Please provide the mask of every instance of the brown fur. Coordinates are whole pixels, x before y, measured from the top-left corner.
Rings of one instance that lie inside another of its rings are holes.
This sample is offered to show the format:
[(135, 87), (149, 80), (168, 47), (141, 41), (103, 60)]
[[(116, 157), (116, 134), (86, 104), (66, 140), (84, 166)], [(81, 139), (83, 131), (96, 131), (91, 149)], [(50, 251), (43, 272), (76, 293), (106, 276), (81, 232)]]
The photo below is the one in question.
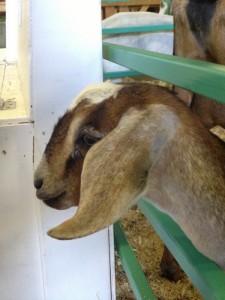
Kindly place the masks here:
[(168, 279), (176, 282), (182, 277), (183, 273), (183, 272), (179, 265), (171, 253), (168, 249), (168, 248), (164, 246), (164, 249), (162, 257), (160, 264), (161, 274), (162, 277), (166, 277)]
[[(172, 13), (174, 17), (174, 54), (183, 57), (208, 61), (224, 65), (225, 63), (225, 0), (218, 0), (213, 3), (213, 8), (215, 4), (215, 11), (213, 10), (213, 15), (208, 19), (205, 17), (207, 21), (205, 23), (203, 13), (209, 13), (212, 8), (212, 1), (207, 2), (203, 1), (191, 1), (198, 3), (196, 7), (196, 11), (191, 11), (190, 13), (196, 14), (196, 18), (195, 31), (193, 31), (193, 25), (188, 17), (187, 9), (190, 2), (189, 0), (174, 0), (171, 7)], [(225, 105), (214, 101), (210, 99), (183, 89), (176, 87), (175, 90), (178, 94), (181, 100), (189, 106), (207, 128), (211, 128), (216, 125), (219, 125), (225, 128)], [(198, 25), (198, 19), (200, 19), (203, 18), (203, 22)], [(207, 8), (203, 11), (202, 11), (203, 7)]]
[[(64, 208), (63, 201), (75, 205), (79, 199), (78, 211), (75, 216), (47, 232), (50, 236), (60, 239), (72, 239), (91, 234), (108, 226), (120, 218), (123, 213), (143, 195), (150, 199), (154, 204), (174, 218), (194, 244), (201, 252), (216, 261), (221, 267), (225, 268), (225, 188), (225, 153), (222, 144), (207, 131), (193, 115), (188, 108), (171, 93), (161, 88), (147, 84), (138, 83), (122, 86), (116, 97), (110, 97), (99, 103), (86, 102), (79, 110), (79, 105), (72, 110), (74, 118), (69, 124), (66, 137), (57, 139), (58, 125), (49, 142), (48, 149), (53, 143), (56, 150), (51, 153), (51, 165), (54, 161), (54, 169), (49, 164), (48, 151), (44, 154), (44, 158), (35, 174), (35, 181), (42, 179), (43, 185), (37, 189), (37, 194), (40, 199), (44, 194), (46, 202), (52, 198), (45, 186), (44, 182), (53, 180), (52, 187), (64, 186), (64, 200), (56, 199), (55, 207)], [(87, 136), (83, 136), (83, 132), (93, 132), (94, 137), (99, 139), (90, 146), (84, 143)], [(73, 159), (74, 149), (78, 149), (80, 154)], [(57, 176), (49, 170), (53, 170), (65, 176)], [(79, 187), (74, 188), (73, 181), (80, 182)], [(68, 160), (72, 160), (69, 165), (68, 170)], [(56, 152), (57, 159), (53, 159)], [(75, 168), (79, 162), (79, 168)]]
[[(171, 11), (174, 16), (174, 54), (183, 57), (213, 62), (221, 64), (225, 64), (225, 41), (224, 37), (225, 33), (225, 18), (224, 14), (225, 8), (225, 1), (217, 1), (212, 5), (203, 1), (191, 1), (198, 6), (196, 11), (192, 11), (194, 16), (192, 19), (197, 18), (196, 23), (192, 24), (188, 16), (187, 8), (188, 9), (189, 0), (174, 0), (172, 4)], [(208, 98), (177, 87), (173, 88), (177, 93), (179, 97), (184, 103), (190, 107), (194, 114), (199, 118), (206, 128), (210, 129), (218, 125), (219, 125), (225, 128), (225, 105), (221, 103), (212, 100)], [(169, 254), (163, 256), (161, 264), (161, 271), (166, 277), (168, 274), (176, 280), (180, 277), (181, 272), (176, 262), (171, 260), (171, 256)], [(204, 16), (202, 9), (204, 4), (207, 13), (207, 6), (208, 8), (208, 15)], [(167, 253), (168, 249), (164, 248), (164, 252)], [(203, 23), (198, 21), (203, 18)], [(189, 9), (189, 17), (191, 12)], [(204, 19), (208, 20), (204, 23)]]

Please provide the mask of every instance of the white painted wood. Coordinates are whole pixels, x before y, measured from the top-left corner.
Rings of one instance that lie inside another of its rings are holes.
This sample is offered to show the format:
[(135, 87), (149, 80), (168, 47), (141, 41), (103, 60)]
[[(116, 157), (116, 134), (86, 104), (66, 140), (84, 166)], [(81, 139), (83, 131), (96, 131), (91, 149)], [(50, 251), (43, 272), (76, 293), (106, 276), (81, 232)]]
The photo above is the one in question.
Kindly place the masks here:
[[(56, 120), (59, 115), (62, 115), (70, 104), (75, 95), (89, 83), (98, 82), (102, 80), (101, 19), (100, 0), (79, 1), (67, 0), (63, 2), (52, 0), (47, 1), (43, 0), (33, 0), (30, 4), (32, 7), (33, 16), (32, 24), (33, 28), (32, 33), (32, 91), (31, 90), (33, 104), (41, 108), (34, 111), (35, 119), (38, 129), (36, 133), (37, 140), (41, 139), (44, 132), (48, 137), (52, 129), (52, 125)], [(43, 120), (48, 120), (49, 126), (43, 122)]]
[(32, 26), (28, 26), (31, 20), (31, 15), (29, 10), (30, 4), (30, 0), (10, 0), (13, 1), (18, 1), (17, 7), (18, 9), (18, 13), (17, 18), (18, 24), (16, 28), (16, 32), (18, 37), (18, 42), (16, 46), (17, 56), (17, 62), (19, 73), (21, 80), (21, 87), (23, 95), (25, 109), (29, 117), (31, 113), (32, 100), (30, 96), (31, 85), (30, 78), (31, 74), (30, 69), (32, 63), (30, 55), (31, 53), (31, 48)]
[[(0, 299), (7, 300), (101, 300), (115, 299), (114, 264), (114, 256), (112, 230), (107, 229), (89, 237), (71, 241), (59, 241), (48, 237), (46, 233), (47, 229), (57, 224), (70, 216), (74, 213), (74, 208), (67, 211), (58, 211), (48, 208), (35, 198), (33, 186), (33, 123), (18, 124), (25, 121), (29, 122), (29, 107), (34, 106), (31, 116), (35, 126), (35, 164), (37, 164), (48, 140), (54, 124), (67, 108), (75, 95), (79, 93), (87, 84), (102, 81), (101, 24), (101, 17), (100, 0), (92, 0), (82, 1), (66, 0), (62, 3), (58, 0), (8, 0), (8, 8), (13, 10), (6, 15), (15, 16), (13, 29), (18, 37), (18, 47), (16, 51), (19, 72), (22, 82), (22, 92), (25, 102), (24, 108), (26, 112), (25, 118), (7, 116), (5, 112), (0, 115), (0, 161), (1, 165), (0, 174), (1, 195), (0, 226), (0, 266), (1, 270), (0, 283)], [(7, 50), (8, 60), (12, 56), (8, 50), (14, 50), (13, 45)], [(11, 123), (13, 118), (14, 126), (5, 126)]]
[(44, 300), (41, 263), (40, 256), (40, 249), (34, 191), (32, 185), (33, 169), (32, 165), (33, 131), (33, 126), (30, 124), (6, 126), (0, 127), (0, 185), (1, 189), (0, 206), (0, 268), (1, 272), (0, 281), (0, 299), (5, 300)]
[[(62, 115), (69, 106), (72, 100), (87, 84), (102, 81), (101, 24), (100, 0), (75, 1), (71, 0), (60, 1), (50, 0), (30, 0), (32, 33), (31, 48), (31, 98), (33, 106), (33, 115), (35, 123), (35, 162), (38, 162), (52, 131), (53, 126), (60, 115)], [(113, 251), (112, 232), (107, 229), (89, 237), (70, 241), (58, 241), (46, 236), (47, 229), (58, 224), (63, 221), (74, 213), (73, 209), (66, 211), (57, 211), (49, 208), (39, 202), (39, 223), (45, 296), (45, 300), (100, 300), (115, 299), (114, 283), (111, 279), (112, 275)]]
[(112, 299), (112, 290), (110, 274), (110, 258), (111, 260), (109, 249), (109, 234), (108, 230), (104, 230), (98, 233), (88, 237), (71, 241), (60, 241), (49, 238), (46, 234), (47, 229), (55, 224), (64, 220), (64, 218), (72, 214), (72, 210), (65, 213), (54, 211), (50, 208), (42, 207), (43, 245), (43, 257), (45, 292), (45, 299), (57, 300), (66, 299), (64, 300), (103, 299), (101, 300)]

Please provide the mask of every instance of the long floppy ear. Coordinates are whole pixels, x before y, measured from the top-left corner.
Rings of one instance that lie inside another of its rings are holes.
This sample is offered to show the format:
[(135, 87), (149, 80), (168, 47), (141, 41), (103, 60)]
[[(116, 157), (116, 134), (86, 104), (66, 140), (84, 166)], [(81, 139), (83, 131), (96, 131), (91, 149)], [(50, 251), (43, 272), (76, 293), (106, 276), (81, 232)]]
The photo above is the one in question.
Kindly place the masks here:
[(122, 118), (118, 126), (88, 151), (84, 163), (81, 178), (81, 190), (79, 207), (75, 216), (58, 226), (48, 231), (48, 234), (52, 237), (60, 239), (72, 239), (85, 236), (100, 230), (110, 225), (120, 218), (130, 205), (131, 206), (140, 194), (144, 192), (147, 182), (148, 174), (152, 165), (158, 156), (167, 141), (171, 131), (166, 121), (167, 117), (163, 116), (160, 108), (164, 105), (149, 105), (153, 108), (139, 111), (131, 109)]

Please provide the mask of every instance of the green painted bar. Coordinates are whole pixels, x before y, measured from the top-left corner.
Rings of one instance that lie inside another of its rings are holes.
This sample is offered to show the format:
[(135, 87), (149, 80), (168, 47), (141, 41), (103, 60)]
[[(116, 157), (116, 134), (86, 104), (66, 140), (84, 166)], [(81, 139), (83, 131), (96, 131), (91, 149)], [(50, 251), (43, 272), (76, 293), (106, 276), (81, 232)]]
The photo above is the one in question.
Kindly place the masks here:
[(133, 290), (135, 296), (137, 300), (155, 300), (157, 299), (154, 294), (146, 278), (136, 257), (128, 242), (119, 222), (114, 224), (114, 234), (115, 246), (117, 250), (121, 260), (121, 262), (126, 273), (128, 279)]
[(144, 199), (139, 199), (138, 206), (147, 218), (163, 241), (179, 263), (185, 272), (202, 295), (205, 300), (221, 300), (225, 299), (225, 274), (215, 263), (199, 253), (177, 224), (167, 215), (157, 210), (154, 206)]
[(131, 33), (148, 32), (167, 31), (172, 31), (174, 28), (173, 24), (161, 24), (163, 25), (159, 25), (141, 26), (124, 27), (110, 28), (103, 28), (102, 30), (102, 34), (105, 35), (118, 34), (127, 33)]
[(123, 1), (119, 0), (101, 0), (101, 3), (110, 3), (123, 2), (129, 2), (132, 0), (121, 0)]
[(104, 80), (108, 79), (117, 78), (125, 77), (129, 76), (133, 76), (144, 75), (141, 73), (136, 71), (130, 70), (126, 71), (122, 71), (114, 72), (105, 72), (103, 75)]
[[(166, 2), (167, 4), (167, 8), (165, 12), (165, 14), (170, 15), (170, 9), (172, 1), (173, 0), (163, 0), (163, 2)], [(161, 2), (162, 2), (162, 1), (161, 1)]]
[(225, 66), (219, 65), (212, 63), (184, 58), (143, 50), (133, 48), (109, 43), (103, 43), (103, 58), (147, 75), (170, 83), (179, 86), (221, 102), (225, 103)]

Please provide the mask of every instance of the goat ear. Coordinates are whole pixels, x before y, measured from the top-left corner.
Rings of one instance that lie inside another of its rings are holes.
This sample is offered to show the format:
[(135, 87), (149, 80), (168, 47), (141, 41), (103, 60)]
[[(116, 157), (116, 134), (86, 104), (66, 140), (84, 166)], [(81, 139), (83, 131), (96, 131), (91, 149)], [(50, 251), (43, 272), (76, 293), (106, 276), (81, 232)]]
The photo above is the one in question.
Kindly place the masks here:
[(85, 236), (100, 230), (110, 225), (119, 219), (128, 207), (132, 205), (140, 194), (145, 190), (148, 174), (151, 166), (167, 139), (167, 134), (161, 135), (160, 139), (153, 128), (161, 125), (154, 119), (154, 114), (150, 120), (146, 117), (147, 111), (142, 112), (132, 111), (124, 116), (117, 127), (91, 148), (88, 152), (85, 158), (81, 178), (81, 193), (79, 207), (75, 216), (58, 226), (50, 230), (48, 234), (52, 237), (60, 239), (71, 239)]

